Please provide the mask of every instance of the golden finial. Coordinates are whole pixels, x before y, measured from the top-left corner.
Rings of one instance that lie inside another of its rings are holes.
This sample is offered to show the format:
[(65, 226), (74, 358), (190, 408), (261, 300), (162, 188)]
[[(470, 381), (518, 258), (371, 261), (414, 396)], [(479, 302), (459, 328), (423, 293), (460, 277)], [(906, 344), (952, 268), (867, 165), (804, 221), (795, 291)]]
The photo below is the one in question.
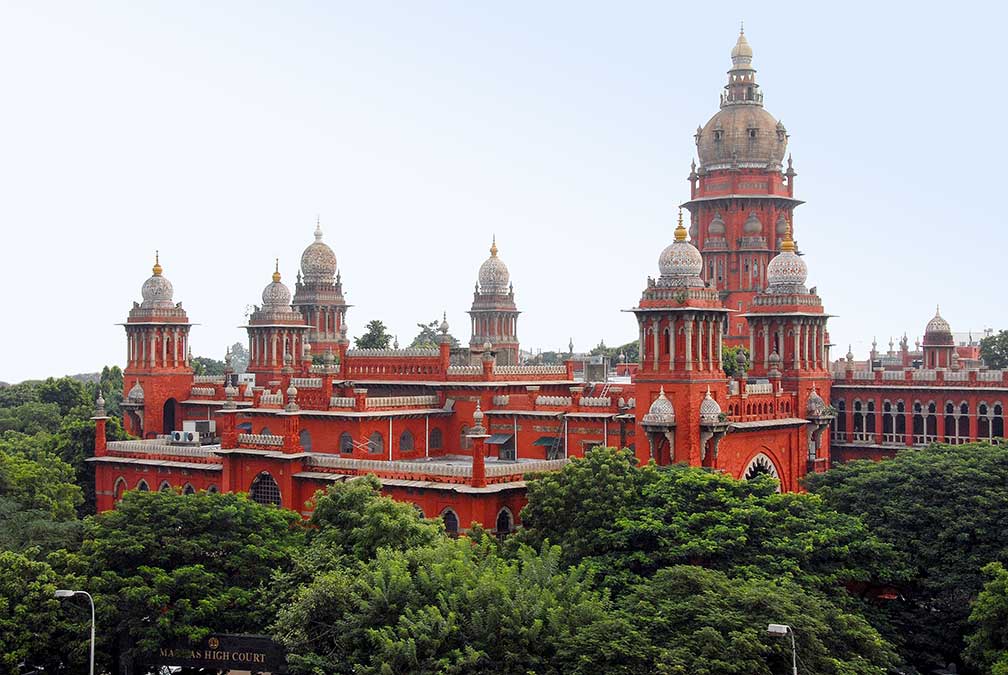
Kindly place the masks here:
[(155, 255), (155, 263), (152, 269), (154, 275), (159, 277), (162, 273), (163, 269), (159, 263), (159, 251), (156, 250)]
[(278, 257), (275, 261), (275, 270), (272, 276), (273, 282), (280, 282), (281, 276), (279, 272), (278, 263)]
[(490, 252), (492, 256), (496, 257), (498, 252), (495, 239), (495, 233), (493, 236), (492, 245), (490, 249)]
[(685, 241), (687, 237), (687, 232), (683, 224), (683, 217), (682, 210), (680, 207), (678, 215), (678, 224), (675, 230), (675, 241)]
[(795, 250), (795, 246), (792, 237), (792, 230), (790, 218), (786, 218), (786, 230), (784, 238), (781, 245), (781, 251), (793, 253)]

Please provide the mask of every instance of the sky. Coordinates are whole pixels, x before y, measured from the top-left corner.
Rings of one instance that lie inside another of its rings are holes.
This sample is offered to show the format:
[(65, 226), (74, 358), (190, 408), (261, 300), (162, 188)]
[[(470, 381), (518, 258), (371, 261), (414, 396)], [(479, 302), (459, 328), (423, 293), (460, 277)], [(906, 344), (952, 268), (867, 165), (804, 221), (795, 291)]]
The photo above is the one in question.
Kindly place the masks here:
[(828, 313), (835, 358), (852, 346), (862, 359), (872, 341), (919, 337), (938, 304), (955, 331), (1005, 328), (1003, 268), (1008, 237), (1001, 197), (1006, 150), (1003, 30), (1008, 14), (1003, 3), (823, 3), (515, 2), (66, 2), (0, 0), (0, 262), (6, 281), (0, 347), (0, 381), (100, 370), (125, 359), (124, 319), (150, 273), (155, 250), (191, 320), (193, 353), (221, 359), (227, 345), (247, 339), (240, 326), (270, 280), (274, 258), (291, 287), (318, 217), (342, 273), (351, 338), (371, 319), (382, 319), (403, 345), (444, 310), (454, 335), (467, 342), (473, 284), (494, 235), (514, 282), (522, 347), (536, 349), (622, 344), (636, 338), (634, 307), (676, 225), (676, 205), (689, 198), (687, 175), (696, 151), (692, 133), (715, 113), (742, 19), (768, 110), (787, 126), (797, 176), (795, 236)]

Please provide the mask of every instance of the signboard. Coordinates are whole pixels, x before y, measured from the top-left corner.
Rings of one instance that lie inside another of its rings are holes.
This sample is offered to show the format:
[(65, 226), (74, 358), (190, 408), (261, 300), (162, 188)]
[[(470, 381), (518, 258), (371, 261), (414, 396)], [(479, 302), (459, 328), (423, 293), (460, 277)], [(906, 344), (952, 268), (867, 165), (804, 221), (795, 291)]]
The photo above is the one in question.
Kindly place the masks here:
[(286, 672), (286, 660), (283, 648), (267, 636), (248, 635), (213, 634), (196, 644), (183, 644), (162, 646), (154, 657), (152, 665), (161, 665), (224, 670), (230, 669), (257, 672), (279, 673)]

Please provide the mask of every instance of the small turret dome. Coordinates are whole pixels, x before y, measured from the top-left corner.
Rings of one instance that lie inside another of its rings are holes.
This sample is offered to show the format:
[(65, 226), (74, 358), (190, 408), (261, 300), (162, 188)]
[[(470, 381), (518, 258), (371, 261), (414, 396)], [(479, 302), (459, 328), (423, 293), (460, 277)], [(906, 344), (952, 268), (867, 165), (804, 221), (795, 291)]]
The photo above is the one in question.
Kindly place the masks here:
[(490, 256), (480, 267), (478, 277), (480, 290), (484, 293), (507, 293), (510, 278), (508, 269), (504, 262), (497, 255), (498, 251), (494, 237), (490, 252)]
[(152, 269), (152, 276), (145, 281), (141, 290), (143, 300), (141, 306), (145, 309), (169, 309), (174, 307), (173, 296), (173, 287), (170, 281), (162, 274), (163, 270), (159, 263), (159, 256), (156, 251), (155, 263)]
[(708, 385), (705, 397), (701, 403), (699, 411), (701, 423), (711, 424), (719, 422), (722, 411), (720, 406), (717, 402), (711, 395), (710, 389)]
[(143, 403), (145, 399), (144, 391), (138, 380), (136, 380), (133, 386), (129, 391), (127, 395), (128, 401), (132, 403)]
[(807, 278), (807, 267), (805, 263), (795, 252), (795, 246), (791, 236), (790, 225), (788, 222), (784, 240), (781, 246), (781, 251), (767, 264), (768, 293), (785, 294), (808, 293), (804, 285)]
[(928, 323), (925, 330), (923, 342), (925, 346), (949, 346), (954, 345), (954, 341), (950, 325), (940, 314), (940, 308), (936, 306), (936, 314)]
[(682, 214), (680, 210), (678, 225), (675, 230), (675, 241), (664, 249), (659, 258), (660, 277), (657, 285), (669, 287), (703, 287), (703, 282), (699, 276), (703, 268), (703, 260), (699, 251), (686, 238), (687, 233), (682, 223)]
[(816, 417), (821, 416), (824, 411), (826, 406), (825, 402), (818, 393), (814, 385), (807, 400), (806, 409), (807, 414), (811, 417)]
[(264, 288), (262, 293), (263, 309), (286, 309), (290, 306), (292, 298), (291, 293), (287, 286), (281, 282), (281, 276), (278, 270), (278, 260), (272, 278), (272, 282)]
[(333, 283), (337, 270), (337, 262), (336, 257), (332, 249), (322, 241), (323, 235), (320, 225), (318, 221), (314, 233), (315, 241), (306, 248), (301, 257), (301, 272), (305, 281), (309, 283), (324, 283), (329, 284)]
[(786, 234), (788, 225), (787, 220), (782, 213), (778, 218), (776, 222), (775, 229), (777, 235), (782, 237)]
[(708, 227), (708, 235), (715, 237), (723, 237), (726, 231), (726, 226), (721, 214), (716, 212)]
[(763, 226), (756, 212), (752, 211), (748, 216), (743, 225), (743, 230), (745, 234), (752, 235), (757, 235), (762, 232)]
[(663, 386), (662, 386), (658, 397), (652, 403), (647, 414), (642, 417), (642, 423), (649, 424), (667, 426), (671, 425), (675, 423), (675, 414), (673, 406), (670, 400), (666, 397)]

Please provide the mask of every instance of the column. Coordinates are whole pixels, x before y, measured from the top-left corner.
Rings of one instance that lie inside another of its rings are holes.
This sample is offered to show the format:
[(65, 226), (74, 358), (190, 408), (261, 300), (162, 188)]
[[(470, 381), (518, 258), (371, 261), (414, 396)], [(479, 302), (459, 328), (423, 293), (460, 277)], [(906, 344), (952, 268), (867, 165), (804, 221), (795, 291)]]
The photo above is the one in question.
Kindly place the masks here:
[(670, 337), (669, 350), (669, 360), (670, 370), (675, 368), (676, 348), (677, 343), (676, 336), (677, 327), (676, 324), (676, 317), (674, 313), (669, 316), (669, 333)]
[(708, 317), (708, 369), (712, 371), (715, 370), (715, 361), (713, 337), (714, 332), (717, 325), (717, 317)]
[(645, 326), (642, 321), (639, 325), (639, 338), (638, 343), (639, 363), (644, 364), (646, 335), (645, 334)]
[(749, 351), (751, 362), (755, 362), (755, 336), (754, 334), (750, 329), (749, 334)]
[(793, 366), (795, 370), (799, 370), (800, 348), (800, 342), (801, 326), (798, 320), (794, 320), (792, 323), (793, 327), (793, 345), (794, 349), (793, 358)]
[(692, 336), (693, 326), (693, 315), (686, 315), (685, 320), (685, 335), (686, 339), (685, 352), (685, 368), (687, 371), (692, 370), (693, 366), (692, 360), (693, 358), (693, 340)]
[(653, 337), (652, 341), (653, 345), (653, 370), (658, 371), (660, 350), (659, 345), (659, 320), (656, 318), (652, 318), (652, 329)]
[(705, 340), (704, 329), (704, 320), (702, 318), (696, 320), (697, 334), (697, 340), (696, 361), (698, 370), (702, 370), (704, 367), (704, 363), (705, 357), (703, 348)]
[(769, 334), (770, 326), (768, 320), (763, 320), (761, 323), (763, 331), (763, 367), (764, 371), (769, 371), (769, 361), (768, 359), (770, 351), (770, 345)]
[(723, 346), (723, 330), (721, 330), (721, 322), (719, 317), (718, 322), (719, 328), (717, 332), (717, 352), (716, 356), (717, 360), (718, 368), (721, 369), (723, 368), (722, 356)]

